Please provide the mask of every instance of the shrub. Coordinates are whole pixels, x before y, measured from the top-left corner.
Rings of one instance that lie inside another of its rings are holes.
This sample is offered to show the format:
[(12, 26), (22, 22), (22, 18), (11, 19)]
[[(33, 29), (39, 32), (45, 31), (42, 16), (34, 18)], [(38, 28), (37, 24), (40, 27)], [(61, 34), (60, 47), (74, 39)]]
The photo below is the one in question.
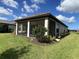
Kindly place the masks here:
[(49, 43), (51, 42), (50, 36), (48, 34), (46, 37), (45, 35), (42, 39), (42, 42)]
[(52, 37), (51, 35), (47, 35), (47, 36), (44, 35), (47, 30), (45, 30), (47, 29), (40, 25), (38, 26), (37, 26), (33, 29), (32, 33), (34, 37), (35, 36), (38, 41), (44, 43), (49, 43), (55, 40), (57, 38), (54, 36)]
[(43, 41), (44, 42), (49, 43), (53, 42), (56, 38), (54, 35), (53, 37), (50, 35), (46, 35), (48, 36), (44, 36)]
[(45, 32), (47, 31), (46, 28), (42, 27), (44, 26), (38, 25), (40, 26), (37, 26), (34, 28), (32, 32), (33, 36), (34, 36), (39, 40), (37, 41), (42, 41), (44, 37)]

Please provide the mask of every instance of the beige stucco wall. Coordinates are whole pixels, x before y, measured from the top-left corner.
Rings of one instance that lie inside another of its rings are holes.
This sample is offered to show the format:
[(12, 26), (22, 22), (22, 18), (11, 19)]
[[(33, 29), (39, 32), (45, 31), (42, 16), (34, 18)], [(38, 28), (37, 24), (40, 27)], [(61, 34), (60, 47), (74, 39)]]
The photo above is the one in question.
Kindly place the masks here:
[(56, 29), (59, 28), (59, 34), (60, 36), (63, 32), (65, 35), (64, 30), (66, 33), (67, 29), (64, 25), (63, 25), (57, 22), (56, 23)]

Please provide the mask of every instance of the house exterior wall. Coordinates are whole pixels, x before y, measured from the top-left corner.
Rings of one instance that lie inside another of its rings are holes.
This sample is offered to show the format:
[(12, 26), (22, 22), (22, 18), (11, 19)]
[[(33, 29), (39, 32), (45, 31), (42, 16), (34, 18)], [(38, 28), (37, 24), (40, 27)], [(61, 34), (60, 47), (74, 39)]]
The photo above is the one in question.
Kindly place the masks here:
[[(59, 35), (60, 35), (64, 34), (65, 36), (65, 34), (68, 30), (68, 28), (61, 24), (57, 22), (56, 23), (56, 32), (58, 28), (59, 30)], [(57, 35), (57, 32), (56, 33)]]
[(9, 32), (8, 25), (9, 24), (6, 24), (0, 23), (0, 33), (4, 33)]
[[(67, 27), (62, 24), (58, 22), (54, 19), (53, 18), (49, 18), (49, 31), (51, 33), (52, 32), (53, 33), (52, 36), (54, 35), (55, 36), (59, 36), (63, 34), (65, 35), (67, 33), (68, 29)], [(51, 28), (50, 27), (52, 27), (52, 30), (50, 30)], [(50, 25), (51, 24), (52, 22), (52, 25)], [(53, 25), (54, 25), (54, 26), (53, 27)], [(58, 33), (57, 34), (57, 32), (58, 32)]]
[[(16, 32), (18, 32), (18, 34), (21, 34), (29, 36), (27, 37), (32, 36), (32, 31), (35, 26), (41, 25), (45, 27), (48, 31), (44, 33), (46, 34), (44, 35), (48, 35), (57, 36), (62, 35), (63, 32), (65, 34), (67, 31), (68, 30), (67, 27), (62, 24), (58, 22), (54, 19), (49, 17), (44, 17), (46, 18), (40, 18), (28, 20), (27, 21), (15, 22), (18, 23), (17, 29), (18, 28)], [(29, 23), (27, 22), (29, 21)], [(57, 32), (58, 32), (58, 33), (57, 34)]]
[(49, 35), (54, 36), (55, 36), (55, 25), (56, 25), (54, 20), (49, 18)]

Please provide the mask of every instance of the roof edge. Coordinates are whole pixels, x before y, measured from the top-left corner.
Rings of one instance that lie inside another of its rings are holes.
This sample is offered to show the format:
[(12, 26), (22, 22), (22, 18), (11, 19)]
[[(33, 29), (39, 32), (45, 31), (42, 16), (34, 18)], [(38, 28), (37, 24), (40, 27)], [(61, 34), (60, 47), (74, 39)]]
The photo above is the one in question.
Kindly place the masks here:
[(49, 17), (53, 18), (57, 21), (64, 25), (64, 26), (69, 27), (66, 25), (54, 16), (49, 12), (46, 13), (36, 14), (37, 15), (30, 16), (20, 19), (15, 20), (15, 22), (22, 21), (27, 20), (25, 19), (30, 19), (34, 18), (38, 17), (36, 18), (44, 16), (45, 17)]

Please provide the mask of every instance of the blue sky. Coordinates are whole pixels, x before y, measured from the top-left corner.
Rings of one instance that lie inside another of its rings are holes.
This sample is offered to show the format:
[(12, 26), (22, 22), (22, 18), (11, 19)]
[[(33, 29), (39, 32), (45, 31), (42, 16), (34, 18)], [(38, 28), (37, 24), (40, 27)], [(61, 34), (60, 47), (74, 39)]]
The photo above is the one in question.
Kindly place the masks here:
[(15, 20), (15, 19), (24, 17), (31, 16), (35, 14), (49, 12), (53, 15), (57, 17), (60, 21), (64, 22), (68, 27), (69, 25), (69, 29), (79, 29), (79, 4), (78, 0), (0, 0), (0, 19), (7, 20)]

